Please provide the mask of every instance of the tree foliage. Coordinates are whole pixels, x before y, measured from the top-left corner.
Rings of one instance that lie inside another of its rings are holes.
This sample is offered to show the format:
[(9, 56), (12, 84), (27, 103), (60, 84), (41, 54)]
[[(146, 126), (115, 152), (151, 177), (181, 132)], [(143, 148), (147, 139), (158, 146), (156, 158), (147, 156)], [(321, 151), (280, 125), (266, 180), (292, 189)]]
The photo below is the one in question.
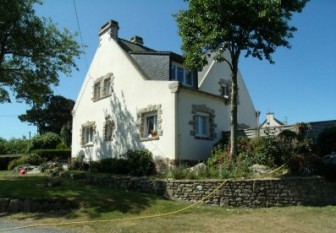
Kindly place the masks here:
[(10, 102), (10, 91), (14, 94), (16, 99), (30, 103), (39, 103), (43, 100), (43, 96), (52, 93), (50, 85), (58, 85), (59, 81), (59, 73), (70, 74), (73, 67), (77, 68), (75, 60), (82, 52), (79, 45), (74, 39), (76, 35), (71, 33), (67, 30), (60, 31), (50, 19), (41, 18), (35, 15), (34, 4), (41, 4), (40, 0), (1, 0), (0, 7), (0, 102)]
[(308, 0), (203, 0), (186, 0), (189, 4), (189, 9), (180, 11), (176, 16), (177, 21), (179, 28), (179, 33), (182, 38), (182, 49), (185, 60), (185, 65), (191, 69), (201, 70), (207, 63), (208, 58), (213, 54), (216, 61), (222, 61), (226, 62), (232, 71), (231, 104), (231, 154), (236, 155), (237, 104), (238, 88), (237, 82), (238, 64), (240, 56), (243, 52), (246, 57), (250, 56), (268, 60), (270, 63), (274, 63), (272, 56), (278, 46), (290, 47), (288, 39), (292, 37), (297, 28), (288, 25), (294, 13), (301, 12), (303, 8)]
[[(32, 107), (32, 109), (26, 111), (26, 114), (19, 115), (19, 118), (21, 121), (30, 123), (37, 126), (38, 131), (41, 135), (48, 132), (52, 132), (61, 135), (62, 128), (67, 128), (62, 131), (68, 130), (62, 133), (64, 137), (70, 137), (64, 134), (71, 134), (71, 128), (70, 130), (72, 119), (72, 110), (74, 105), (74, 101), (66, 98), (62, 96), (52, 96), (47, 96), (43, 104), (38, 106), (36, 105)], [(66, 142), (68, 144), (70, 139), (68, 138)]]

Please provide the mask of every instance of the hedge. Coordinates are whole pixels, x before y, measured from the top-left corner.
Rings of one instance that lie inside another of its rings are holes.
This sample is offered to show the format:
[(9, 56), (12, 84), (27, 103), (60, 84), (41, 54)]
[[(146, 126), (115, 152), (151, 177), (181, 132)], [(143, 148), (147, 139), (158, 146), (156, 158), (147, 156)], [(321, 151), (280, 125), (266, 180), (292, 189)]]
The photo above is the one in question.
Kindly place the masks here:
[(20, 158), (23, 155), (0, 155), (0, 170), (7, 170), (8, 164), (13, 160)]
[(57, 159), (58, 160), (65, 161), (67, 162), (71, 157), (71, 150), (69, 149), (39, 149), (37, 150), (33, 150), (32, 153), (35, 153), (39, 155), (40, 157), (44, 158), (49, 161)]

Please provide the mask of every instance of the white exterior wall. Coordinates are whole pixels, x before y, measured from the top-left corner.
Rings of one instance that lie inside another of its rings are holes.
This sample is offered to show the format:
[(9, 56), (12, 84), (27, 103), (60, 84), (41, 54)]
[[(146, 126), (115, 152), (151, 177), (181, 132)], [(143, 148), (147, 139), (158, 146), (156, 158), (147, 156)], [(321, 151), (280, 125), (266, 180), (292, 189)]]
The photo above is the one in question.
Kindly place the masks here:
[[(175, 146), (174, 142), (175, 134), (175, 110), (174, 95), (169, 88), (170, 81), (146, 81), (137, 68), (131, 61), (127, 55), (112, 38), (107, 33), (101, 36), (100, 46), (97, 50), (86, 77), (73, 111), (72, 157), (76, 157), (80, 151), (85, 152), (86, 159), (96, 160), (108, 157), (116, 157), (130, 149), (142, 149), (147, 148), (152, 152), (154, 156), (164, 156), (174, 160), (175, 154)], [(137, 113), (139, 109), (148, 107), (148, 105), (161, 105), (162, 113), (162, 130), (163, 134), (156, 140), (141, 142), (139, 135)], [(95, 80), (109, 73), (113, 74), (112, 80), (114, 93), (110, 97), (92, 102), (94, 81)], [(96, 131), (93, 146), (89, 147), (81, 147), (81, 132), (82, 124), (94, 121), (96, 126)], [(116, 126), (113, 132), (113, 141), (103, 141), (103, 129), (106, 115), (110, 115)]]
[[(218, 142), (222, 137), (222, 131), (228, 131), (230, 126), (229, 109), (222, 99), (204, 94), (200, 94), (194, 91), (186, 90), (182, 89), (179, 95), (179, 105), (178, 136), (179, 140), (178, 149), (178, 156), (177, 160), (204, 160), (209, 157), (214, 144)], [(196, 139), (191, 133), (193, 127), (189, 122), (193, 120), (192, 105), (204, 105), (209, 108), (215, 111), (215, 115), (214, 122), (217, 126), (215, 128), (216, 137), (212, 140)]]
[[(238, 110), (238, 124), (243, 124), (247, 125), (251, 128), (257, 127), (257, 122), (256, 111), (240, 72), (238, 72), (238, 78), (237, 76), (238, 86), (238, 94), (239, 98), (238, 103), (239, 101)], [(220, 94), (219, 88), (220, 89), (219, 81), (222, 79), (231, 80), (231, 71), (228, 65), (224, 62), (219, 63), (214, 61), (212, 62), (209, 69), (199, 86), (199, 89), (206, 92), (215, 94), (216, 96)]]

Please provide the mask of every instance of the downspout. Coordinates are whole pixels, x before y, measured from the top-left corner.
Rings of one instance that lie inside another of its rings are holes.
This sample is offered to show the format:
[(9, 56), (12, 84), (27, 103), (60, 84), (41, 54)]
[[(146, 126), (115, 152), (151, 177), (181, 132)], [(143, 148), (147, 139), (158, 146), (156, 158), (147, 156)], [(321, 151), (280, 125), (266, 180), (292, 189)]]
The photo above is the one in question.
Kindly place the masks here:
[(169, 83), (169, 88), (174, 95), (174, 108), (175, 112), (174, 117), (175, 134), (174, 138), (175, 142), (175, 159), (180, 163), (181, 163), (180, 150), (180, 140), (179, 121), (179, 93), (180, 89), (179, 86), (179, 82), (174, 82), (170, 84)]

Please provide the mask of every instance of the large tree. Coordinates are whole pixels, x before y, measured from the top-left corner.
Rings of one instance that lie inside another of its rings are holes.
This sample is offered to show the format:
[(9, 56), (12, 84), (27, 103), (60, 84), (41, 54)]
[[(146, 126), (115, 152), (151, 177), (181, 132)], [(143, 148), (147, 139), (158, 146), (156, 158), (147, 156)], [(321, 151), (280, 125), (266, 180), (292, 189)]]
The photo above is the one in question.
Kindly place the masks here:
[(50, 19), (41, 18), (35, 15), (34, 4), (41, 4), (40, 0), (0, 0), (0, 102), (11, 102), (10, 93), (14, 94), (16, 99), (28, 103), (40, 103), (43, 99), (45, 95), (52, 93), (51, 86), (59, 84), (59, 74), (62, 73), (69, 75), (73, 67), (77, 68), (74, 60), (79, 57), (82, 52), (80, 46), (74, 39), (76, 35), (71, 33), (65, 29), (61, 31), (54, 25)]
[(201, 70), (207, 63), (207, 58), (213, 54), (216, 61), (223, 61), (227, 63), (230, 68), (232, 73), (231, 102), (231, 130), (230, 149), (231, 155), (235, 156), (236, 152), (237, 108), (238, 85), (237, 83), (238, 65), (240, 56), (243, 52), (246, 57), (250, 56), (268, 60), (270, 63), (274, 63), (271, 56), (279, 46), (290, 47), (288, 39), (292, 37), (297, 28), (289, 25), (293, 13), (301, 12), (303, 8), (308, 0), (186, 0), (190, 7), (186, 10), (182, 10), (176, 14), (176, 18), (179, 29), (179, 33), (182, 38), (182, 49), (185, 60), (185, 64), (188, 68)]
[(62, 128), (66, 128), (69, 124), (71, 127), (72, 117), (72, 110), (74, 105), (74, 101), (66, 98), (62, 96), (55, 96), (51, 95), (46, 98), (41, 105), (37, 106), (33, 106), (32, 109), (26, 111), (26, 114), (19, 115), (19, 120), (30, 123), (36, 126), (40, 135), (49, 132), (60, 134), (64, 134)]

